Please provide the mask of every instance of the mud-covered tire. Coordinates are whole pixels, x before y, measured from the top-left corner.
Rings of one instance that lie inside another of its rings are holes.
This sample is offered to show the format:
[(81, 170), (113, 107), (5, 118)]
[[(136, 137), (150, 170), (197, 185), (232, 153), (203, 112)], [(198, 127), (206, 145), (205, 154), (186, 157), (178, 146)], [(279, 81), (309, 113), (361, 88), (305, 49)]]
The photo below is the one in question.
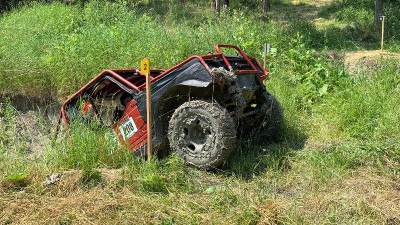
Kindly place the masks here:
[(284, 124), (284, 116), (282, 107), (279, 102), (274, 96), (267, 92), (262, 92), (260, 97), (262, 104), (261, 114), (257, 122), (258, 126), (253, 130), (256, 135), (259, 142), (277, 141), (281, 137)]
[(169, 122), (168, 137), (171, 149), (179, 156), (183, 158), (186, 163), (195, 167), (208, 170), (220, 166), (228, 157), (235, 147), (236, 141), (236, 134), (235, 125), (231, 117), (226, 109), (217, 104), (199, 100), (186, 102), (176, 109)]

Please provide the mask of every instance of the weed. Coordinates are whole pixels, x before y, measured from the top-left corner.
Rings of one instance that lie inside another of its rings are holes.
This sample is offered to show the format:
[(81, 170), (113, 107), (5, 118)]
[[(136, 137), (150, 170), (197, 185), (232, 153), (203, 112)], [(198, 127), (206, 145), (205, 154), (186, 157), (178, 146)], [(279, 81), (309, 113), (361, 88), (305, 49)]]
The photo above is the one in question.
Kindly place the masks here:
[(287, 47), (289, 49), (280, 56), (285, 63), (285, 68), (287, 68), (285, 78), (288, 85), (298, 90), (298, 92), (291, 89), (296, 94), (295, 98), (298, 102), (295, 104), (306, 108), (319, 101), (351, 80), (345, 70), (343, 65), (338, 64), (336, 65), (329, 61), (327, 56), (323, 54), (318, 56), (316, 51), (305, 47), (304, 36), (297, 33), (296, 38), (292, 38)]
[(91, 168), (90, 169), (86, 169), (82, 170), (81, 175), (81, 182), (84, 186), (89, 187), (95, 186), (99, 184), (102, 180), (102, 178), (101, 174), (98, 170)]
[(29, 182), (28, 174), (23, 172), (18, 172), (20, 173), (13, 173), (6, 175), (4, 179), (6, 181), (3, 183), (3, 187), (6, 187), (6, 189), (20, 189), (25, 187), (29, 185), (30, 181)]
[(172, 156), (168, 158), (160, 161), (153, 159), (147, 162), (140, 161), (138, 166), (136, 163), (136, 168), (128, 167), (129, 171), (125, 171), (126, 175), (130, 174), (130, 179), (137, 180), (140, 190), (145, 192), (162, 193), (166, 194), (167, 193), (180, 191), (181, 192), (194, 192), (198, 191), (194, 181), (192, 178), (191, 169), (184, 165), (183, 160), (176, 156)]
[(68, 215), (66, 216), (61, 218), (58, 222), (59, 225), (69, 225), (74, 223), (72, 222), (76, 219), (74, 215)]

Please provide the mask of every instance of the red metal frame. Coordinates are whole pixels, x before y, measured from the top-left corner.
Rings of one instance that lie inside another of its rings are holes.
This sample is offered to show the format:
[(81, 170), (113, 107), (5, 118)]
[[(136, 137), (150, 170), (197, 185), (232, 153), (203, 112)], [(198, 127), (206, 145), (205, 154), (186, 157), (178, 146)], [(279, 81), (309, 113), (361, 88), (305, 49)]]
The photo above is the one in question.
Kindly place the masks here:
[[(67, 99), (64, 103), (61, 108), (61, 112), (60, 112), (64, 122), (66, 124), (68, 123), (67, 119), (65, 115), (65, 107), (74, 99), (80, 95), (88, 88), (101, 79), (106, 75), (110, 75), (117, 80), (129, 88), (139, 92), (140, 90), (134, 85), (119, 75), (115, 72), (111, 70), (104, 70), (98, 75), (94, 78), (88, 83), (75, 93)], [(135, 70), (125, 70), (128, 71), (137, 71)]]
[(118, 70), (112, 71), (114, 70), (104, 70), (79, 90), (76, 92), (65, 101), (62, 105), (60, 111), (60, 115), (57, 124), (56, 130), (56, 134), (58, 133), (61, 120), (63, 121), (66, 128), (68, 131), (68, 119), (65, 112), (65, 107), (73, 100), (80, 95), (88, 88), (101, 79), (106, 75), (110, 75), (117, 80), (129, 88), (139, 92), (141, 90), (138, 87), (129, 82), (125, 79), (116, 73), (115, 71), (122, 72), (120, 71), (129, 72), (137, 72), (137, 70)]
[(249, 64), (253, 70), (254, 73), (258, 73), (258, 72), (256, 68), (253, 63), (252, 63), (248, 57), (241, 49), (234, 45), (222, 44), (216, 44), (215, 46), (216, 52), (220, 54), (228, 68), (232, 70), (232, 67), (226, 57), (221, 50), (221, 48), (232, 48), (239, 52), (240, 54)]
[[(221, 48), (228, 48), (235, 49), (243, 58), (250, 66), (253, 70), (237, 70), (233, 72), (238, 75), (247, 74), (256, 74), (260, 80), (261, 81), (262, 81), (268, 77), (268, 72), (261, 65), (256, 59), (250, 58), (238, 47), (234, 45), (224, 44), (216, 44), (215, 47), (216, 51), (222, 58), (224, 62), (231, 71), (233, 69), (231, 65), (225, 55), (222, 51)], [(251, 60), (254, 60), (257, 65), (262, 71), (262, 73), (260, 73), (257, 69), (257, 68)]]

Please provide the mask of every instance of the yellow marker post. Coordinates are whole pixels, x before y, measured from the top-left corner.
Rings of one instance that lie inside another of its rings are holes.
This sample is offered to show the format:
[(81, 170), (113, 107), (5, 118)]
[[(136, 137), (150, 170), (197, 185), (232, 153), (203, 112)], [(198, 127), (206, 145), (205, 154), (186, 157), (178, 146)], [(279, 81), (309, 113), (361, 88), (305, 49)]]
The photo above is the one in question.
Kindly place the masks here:
[(150, 159), (152, 154), (152, 125), (151, 106), (151, 86), (150, 69), (150, 62), (148, 59), (144, 59), (142, 60), (141, 61), (141, 73), (143, 73), (146, 77), (146, 97), (147, 117), (147, 153), (148, 159)]

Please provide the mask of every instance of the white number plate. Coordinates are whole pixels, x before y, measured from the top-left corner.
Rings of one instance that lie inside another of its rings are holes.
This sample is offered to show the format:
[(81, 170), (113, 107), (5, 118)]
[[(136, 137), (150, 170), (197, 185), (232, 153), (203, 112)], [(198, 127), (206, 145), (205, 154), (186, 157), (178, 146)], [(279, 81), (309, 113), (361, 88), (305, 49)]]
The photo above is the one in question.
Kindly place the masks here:
[(137, 127), (132, 117), (129, 117), (120, 125), (119, 130), (122, 136), (124, 141), (128, 140), (131, 137), (138, 131)]

